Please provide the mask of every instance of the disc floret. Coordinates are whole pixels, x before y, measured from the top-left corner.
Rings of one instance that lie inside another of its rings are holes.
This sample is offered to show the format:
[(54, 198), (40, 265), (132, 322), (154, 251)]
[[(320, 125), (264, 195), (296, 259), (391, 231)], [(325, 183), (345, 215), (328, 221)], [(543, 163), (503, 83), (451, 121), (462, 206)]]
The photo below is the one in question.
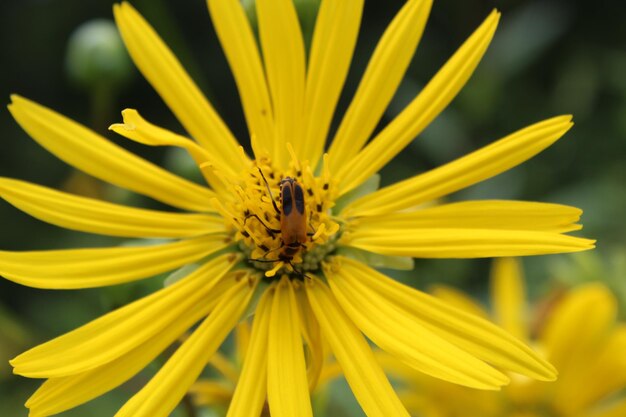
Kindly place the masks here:
[[(326, 169), (320, 176), (315, 176), (309, 164), (292, 161), (287, 169), (281, 169), (274, 166), (269, 158), (260, 158), (241, 176), (240, 182), (235, 188), (237, 194), (229, 211), (233, 214), (233, 227), (234, 239), (255, 268), (265, 271), (265, 276), (270, 277), (286, 273), (293, 277), (301, 277), (308, 271), (314, 271), (318, 269), (322, 260), (333, 250), (338, 237), (339, 225), (332, 217), (336, 187)], [(296, 210), (295, 203), (292, 211), (286, 210), (284, 197), (281, 193), (281, 186), (288, 177), (302, 189), (304, 208), (302, 214)], [(290, 247), (286, 246), (293, 238), (285, 227), (286, 222), (293, 221), (294, 216), (301, 216), (304, 240)]]

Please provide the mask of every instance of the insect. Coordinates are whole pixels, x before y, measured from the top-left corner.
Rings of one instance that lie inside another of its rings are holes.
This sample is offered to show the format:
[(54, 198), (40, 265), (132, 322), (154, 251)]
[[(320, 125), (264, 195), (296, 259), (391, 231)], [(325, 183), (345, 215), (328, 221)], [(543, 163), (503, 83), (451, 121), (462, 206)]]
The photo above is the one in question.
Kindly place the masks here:
[(305, 213), (305, 199), (303, 189), (296, 179), (289, 177), (282, 179), (279, 184), (280, 188), (280, 194), (281, 208), (279, 209), (275, 201), (268, 183), (261, 169), (258, 169), (264, 181), (271, 198), (272, 204), (276, 212), (280, 219), (280, 230), (271, 228), (264, 223), (256, 214), (250, 214), (246, 218), (254, 217), (272, 234), (276, 234), (280, 233), (281, 239), (281, 246), (272, 250), (268, 250), (265, 255), (275, 251), (280, 250), (277, 259), (249, 259), (249, 261), (260, 262), (283, 262), (289, 264), (296, 273), (303, 275), (301, 272), (297, 271), (292, 262), (295, 256), (301, 248), (306, 249), (307, 236), (312, 236), (314, 233), (307, 233), (307, 221)]

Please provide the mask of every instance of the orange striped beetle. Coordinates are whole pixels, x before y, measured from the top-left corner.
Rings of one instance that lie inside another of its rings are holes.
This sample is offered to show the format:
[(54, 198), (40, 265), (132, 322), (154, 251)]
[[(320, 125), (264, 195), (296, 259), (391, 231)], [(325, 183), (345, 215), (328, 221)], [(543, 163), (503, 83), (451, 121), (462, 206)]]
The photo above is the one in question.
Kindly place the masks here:
[(258, 168), (260, 174), (264, 181), (271, 199), (273, 207), (280, 218), (280, 230), (271, 228), (264, 223), (256, 214), (250, 214), (246, 218), (254, 217), (271, 233), (280, 233), (281, 239), (281, 246), (275, 249), (266, 251), (266, 255), (271, 252), (277, 250), (281, 250), (277, 259), (248, 259), (252, 262), (278, 262), (282, 261), (290, 265), (294, 271), (299, 275), (305, 275), (295, 269), (292, 260), (301, 248), (307, 249), (305, 244), (308, 236), (312, 236), (314, 233), (307, 233), (307, 222), (305, 212), (305, 199), (303, 189), (296, 179), (289, 177), (282, 179), (279, 184), (280, 188), (280, 193), (281, 209), (277, 206), (268, 183), (262, 171)]

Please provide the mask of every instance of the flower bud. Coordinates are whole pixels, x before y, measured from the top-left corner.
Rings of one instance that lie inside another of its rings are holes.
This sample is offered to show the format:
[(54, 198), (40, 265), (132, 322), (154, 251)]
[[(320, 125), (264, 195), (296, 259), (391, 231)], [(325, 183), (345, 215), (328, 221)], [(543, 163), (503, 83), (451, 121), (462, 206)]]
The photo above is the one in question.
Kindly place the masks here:
[(68, 43), (66, 59), (66, 67), (71, 80), (83, 87), (90, 88), (103, 85), (111, 88), (122, 84), (128, 80), (132, 70), (132, 64), (116, 27), (112, 21), (103, 19), (96, 19), (83, 24), (76, 29), (71, 36)]

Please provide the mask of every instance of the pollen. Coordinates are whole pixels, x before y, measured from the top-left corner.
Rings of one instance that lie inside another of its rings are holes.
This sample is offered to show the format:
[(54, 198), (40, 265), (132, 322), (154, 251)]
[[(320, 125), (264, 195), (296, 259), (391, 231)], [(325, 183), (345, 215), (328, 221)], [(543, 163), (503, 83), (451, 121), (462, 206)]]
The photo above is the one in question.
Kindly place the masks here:
[[(339, 236), (340, 224), (332, 217), (332, 209), (337, 193), (337, 185), (325, 168), (321, 168), (321, 174), (316, 176), (307, 162), (302, 163), (293, 158), (287, 169), (277, 168), (268, 157), (264, 157), (253, 162), (248, 170), (242, 173), (239, 183), (234, 186), (235, 197), (231, 203), (224, 203), (224, 207), (230, 215), (233, 237), (253, 267), (263, 271), (266, 277), (280, 276), (285, 273), (292, 277), (302, 277), (308, 271), (316, 271), (328, 254), (334, 251)], [(282, 194), (281, 186), (288, 178), (294, 181), (290, 183), (301, 188), (301, 194), (287, 196)], [(300, 238), (293, 236), (298, 231)]]

